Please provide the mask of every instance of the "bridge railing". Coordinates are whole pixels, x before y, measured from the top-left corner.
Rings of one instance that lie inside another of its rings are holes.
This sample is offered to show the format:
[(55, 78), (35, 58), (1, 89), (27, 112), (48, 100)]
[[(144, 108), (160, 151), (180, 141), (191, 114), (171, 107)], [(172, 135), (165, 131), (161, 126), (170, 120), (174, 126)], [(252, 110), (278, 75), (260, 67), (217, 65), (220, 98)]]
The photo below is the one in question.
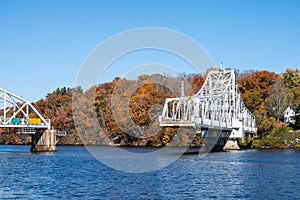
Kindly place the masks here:
[(167, 99), (163, 109), (162, 115), (160, 117), (160, 122), (161, 126), (181, 126), (181, 124), (187, 125), (188, 124), (193, 127), (197, 128), (201, 127), (215, 127), (230, 128), (231, 120), (228, 116), (228, 111), (220, 106), (221, 100), (220, 98), (206, 98), (200, 99), (202, 98), (188, 97), (182, 97), (180, 98), (171, 98)]
[(217, 98), (206, 99), (196, 99), (190, 98), (183, 97), (179, 98), (168, 98), (164, 106), (163, 111), (159, 119), (160, 125), (163, 126), (189, 126), (197, 128), (206, 127), (218, 127), (223, 129), (243, 127), (245, 132), (254, 133), (256, 132), (256, 127), (255, 118), (250, 111), (244, 109), (237, 119), (233, 115), (233, 110), (225, 106), (220, 104), (221, 100)]

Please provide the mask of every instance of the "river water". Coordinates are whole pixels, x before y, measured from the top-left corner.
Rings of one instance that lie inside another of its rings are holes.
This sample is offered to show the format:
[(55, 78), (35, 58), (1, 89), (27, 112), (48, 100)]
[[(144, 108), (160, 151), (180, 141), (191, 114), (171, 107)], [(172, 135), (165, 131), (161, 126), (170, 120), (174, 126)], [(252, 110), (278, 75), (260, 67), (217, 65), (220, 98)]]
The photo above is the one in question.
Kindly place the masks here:
[[(209, 153), (204, 159), (199, 159), (198, 154), (189, 154), (183, 155), (173, 163), (159, 170), (145, 173), (128, 173), (109, 168), (96, 159), (83, 147), (58, 147), (58, 151), (54, 153), (29, 153), (29, 146), (0, 146), (0, 199), (209, 199), (213, 198), (218, 199), (300, 199), (300, 150), (252, 150)], [(129, 150), (137, 153), (145, 151), (145, 149), (135, 148)], [(105, 150), (114, 151), (114, 148), (101, 147)]]

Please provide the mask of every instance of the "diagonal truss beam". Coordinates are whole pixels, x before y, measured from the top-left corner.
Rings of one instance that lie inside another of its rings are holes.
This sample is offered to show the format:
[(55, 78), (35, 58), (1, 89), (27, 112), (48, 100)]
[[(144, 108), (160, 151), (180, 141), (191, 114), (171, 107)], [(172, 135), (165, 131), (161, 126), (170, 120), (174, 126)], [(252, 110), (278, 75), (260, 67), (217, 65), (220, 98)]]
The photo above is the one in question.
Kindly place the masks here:
[(254, 116), (243, 103), (237, 83), (234, 70), (225, 70), (221, 69), (221, 70), (210, 71), (207, 76), (202, 88), (193, 97), (167, 98), (162, 113), (159, 119), (160, 126), (189, 126), (197, 129), (206, 128), (220, 128), (224, 130), (240, 129), (244, 132), (252, 133), (256, 134), (256, 125)]
[[(18, 128), (18, 127), (23, 128), (46, 128), (50, 130), (51, 126), (50, 124), (50, 120), (46, 120), (36, 109), (29, 101), (8, 91), (4, 89), (0, 88), (0, 109), (1, 113), (0, 118), (0, 127), (5, 128), (15, 127)], [(30, 114), (34, 114), (38, 119), (39, 117), (38, 123), (33, 123), (35, 124), (30, 123)], [(15, 124), (14, 125), (13, 120), (13, 119), (18, 117), (23, 122)]]

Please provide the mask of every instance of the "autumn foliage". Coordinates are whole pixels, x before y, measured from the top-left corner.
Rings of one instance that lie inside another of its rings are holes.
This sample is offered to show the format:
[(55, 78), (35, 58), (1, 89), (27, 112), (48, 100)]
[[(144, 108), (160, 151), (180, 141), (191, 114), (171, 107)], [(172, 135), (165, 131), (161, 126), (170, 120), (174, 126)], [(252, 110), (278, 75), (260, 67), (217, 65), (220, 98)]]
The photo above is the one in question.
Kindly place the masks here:
[[(198, 92), (204, 82), (204, 78), (200, 75), (192, 75), (174, 78), (157, 74), (153, 75), (142, 75), (136, 80), (128, 80), (117, 78), (112, 82), (100, 84), (84, 91), (80, 88), (60, 88), (46, 95), (46, 98), (35, 102), (34, 105), (41, 114), (47, 119), (51, 119), (51, 123), (54, 129), (66, 131), (68, 136), (59, 138), (59, 144), (64, 145), (84, 144), (101, 145), (130, 145), (163, 146), (168, 144), (172, 140), (179, 140), (174, 142), (179, 145), (189, 141), (192, 143), (199, 143), (199, 138), (193, 138), (186, 132), (178, 137), (177, 130), (173, 128), (163, 129), (158, 127), (158, 117), (161, 112), (166, 98), (173, 97), (181, 95), (181, 81), (184, 80), (185, 84), (185, 95), (192, 95)], [(250, 71), (239, 74), (237, 81), (242, 98), (245, 104), (251, 112), (255, 115), (258, 129), (259, 135), (266, 135), (272, 131), (282, 119), (283, 115), (282, 110), (291, 105), (296, 105), (300, 106), (300, 75), (299, 70), (287, 69), (285, 73), (279, 75), (272, 72), (264, 71)], [(19, 135), (12, 135), (8, 136), (1, 136), (2, 140), (0, 142), (3, 143), (8, 139), (12, 143), (28, 143), (28, 140)], [(75, 98), (77, 103), (73, 104)]]

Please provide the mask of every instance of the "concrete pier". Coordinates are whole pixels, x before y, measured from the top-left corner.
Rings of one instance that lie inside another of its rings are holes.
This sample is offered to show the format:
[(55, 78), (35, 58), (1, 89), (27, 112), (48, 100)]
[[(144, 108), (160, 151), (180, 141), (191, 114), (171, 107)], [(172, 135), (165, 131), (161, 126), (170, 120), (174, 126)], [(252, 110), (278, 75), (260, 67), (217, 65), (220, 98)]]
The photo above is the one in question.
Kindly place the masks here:
[(56, 150), (56, 131), (54, 130), (45, 130), (42, 132), (37, 132), (32, 138), (32, 144), (31, 151), (34, 152), (55, 152)]
[(237, 140), (228, 140), (225, 145), (223, 149), (224, 150), (240, 150), (240, 147), (238, 145)]

